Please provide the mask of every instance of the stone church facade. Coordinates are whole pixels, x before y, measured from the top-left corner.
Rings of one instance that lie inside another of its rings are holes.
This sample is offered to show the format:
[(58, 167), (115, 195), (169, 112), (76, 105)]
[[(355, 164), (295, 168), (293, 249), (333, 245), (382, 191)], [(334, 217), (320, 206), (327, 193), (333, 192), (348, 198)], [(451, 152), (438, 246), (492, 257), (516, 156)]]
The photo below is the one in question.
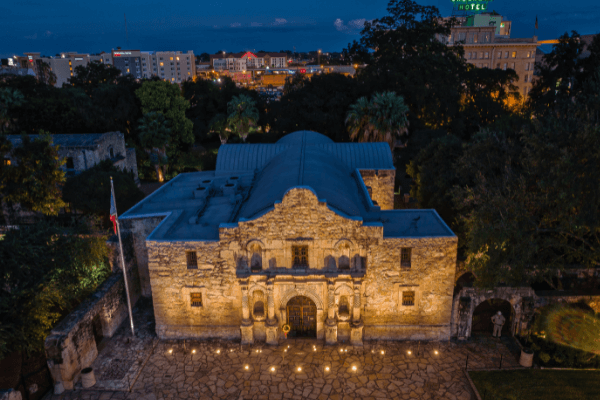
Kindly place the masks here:
[(331, 344), (345, 340), (359, 346), (365, 339), (448, 340), (450, 336), (457, 239), (434, 210), (393, 210), (394, 167), (387, 143), (335, 143), (316, 132), (300, 131), (288, 135), (275, 144), (224, 145), (220, 148), (216, 171), (181, 174), (120, 217), (122, 228), (136, 255), (143, 294), (153, 298), (157, 334), (161, 338), (218, 338), (241, 339), (243, 343), (263, 342), (277, 344), (286, 337), (282, 327), (290, 328), (290, 337), (315, 337)]

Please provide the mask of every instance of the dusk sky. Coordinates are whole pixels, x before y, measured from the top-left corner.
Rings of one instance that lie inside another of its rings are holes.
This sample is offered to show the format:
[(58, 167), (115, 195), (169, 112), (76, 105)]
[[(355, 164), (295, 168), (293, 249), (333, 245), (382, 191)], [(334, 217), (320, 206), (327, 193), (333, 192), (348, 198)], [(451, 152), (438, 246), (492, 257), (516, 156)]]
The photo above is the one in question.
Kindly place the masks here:
[[(360, 30), (364, 21), (384, 16), (388, 0), (326, 0), (285, 1), (277, 0), (179, 1), (135, 0), (75, 1), (67, 0), (43, 1), (22, 0), (0, 3), (0, 58), (29, 51), (36, 51), (48, 56), (64, 51), (91, 53), (110, 50), (117, 47), (144, 50), (193, 50), (197, 54), (202, 52), (256, 50), (278, 51), (286, 49), (301, 51), (320, 49), (324, 51), (340, 51), (354, 39), (358, 39)], [(536, 14), (539, 21), (539, 39), (554, 39), (566, 31), (576, 30), (581, 34), (600, 33), (600, 0), (581, 0), (567, 2), (563, 0), (493, 0), (489, 6), (513, 22), (512, 37), (529, 37), (533, 36)], [(420, 0), (421, 4), (436, 5), (444, 16), (450, 15), (452, 10), (451, 0)], [(129, 46), (125, 38), (124, 13), (127, 17)]]

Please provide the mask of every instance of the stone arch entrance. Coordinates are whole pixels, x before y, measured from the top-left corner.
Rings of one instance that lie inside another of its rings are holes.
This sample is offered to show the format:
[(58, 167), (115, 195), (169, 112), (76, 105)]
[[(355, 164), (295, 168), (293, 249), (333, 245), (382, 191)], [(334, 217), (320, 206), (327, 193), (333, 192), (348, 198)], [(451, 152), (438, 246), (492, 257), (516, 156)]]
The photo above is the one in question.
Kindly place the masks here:
[(287, 337), (294, 338), (304, 337), (311, 338), (317, 338), (317, 308), (314, 302), (309, 297), (299, 295), (294, 297), (289, 300), (286, 306), (287, 316), (287, 323), (292, 328)]
[(472, 335), (484, 335), (488, 336), (492, 334), (493, 330), (493, 324), (491, 319), (499, 310), (505, 318), (505, 324), (503, 325), (501, 335), (504, 336), (509, 336), (513, 333), (511, 329), (515, 315), (512, 305), (508, 300), (493, 298), (481, 302), (474, 308), (472, 319)]

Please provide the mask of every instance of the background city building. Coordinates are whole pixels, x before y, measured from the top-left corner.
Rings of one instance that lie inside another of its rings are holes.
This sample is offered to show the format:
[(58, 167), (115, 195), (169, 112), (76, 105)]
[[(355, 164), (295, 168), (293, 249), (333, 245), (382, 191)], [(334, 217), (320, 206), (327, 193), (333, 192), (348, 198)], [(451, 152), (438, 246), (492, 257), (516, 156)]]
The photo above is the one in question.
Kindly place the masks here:
[(440, 40), (450, 46), (461, 43), (464, 49), (464, 55), (467, 62), (480, 68), (514, 69), (519, 76), (519, 80), (513, 83), (518, 87), (518, 91), (523, 97), (527, 96), (532, 86), (532, 81), (535, 68), (537, 43), (537, 35), (530, 38), (510, 38), (512, 22), (506, 20), (500, 15), (493, 13), (485, 13), (457, 18), (458, 23), (452, 27), (450, 37), (439, 36)]
[(256, 53), (248, 52), (241, 52), (239, 53), (224, 53), (212, 55), (209, 58), (214, 69), (218, 71), (226, 70), (231, 71), (243, 71), (251, 69), (264, 68), (282, 68), (287, 66), (287, 53), (260, 52)]

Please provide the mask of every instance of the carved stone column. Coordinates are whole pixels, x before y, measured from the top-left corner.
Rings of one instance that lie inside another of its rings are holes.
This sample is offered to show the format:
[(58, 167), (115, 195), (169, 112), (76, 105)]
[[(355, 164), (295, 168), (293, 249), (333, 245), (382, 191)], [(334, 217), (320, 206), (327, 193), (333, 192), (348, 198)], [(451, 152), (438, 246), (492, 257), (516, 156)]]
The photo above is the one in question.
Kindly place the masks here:
[(278, 343), (278, 322), (275, 313), (274, 290), (274, 286), (273, 281), (267, 281), (267, 290), (268, 296), (267, 301), (268, 305), (267, 308), (268, 316), (266, 326), (266, 344), (277, 345)]
[(250, 319), (250, 315), (248, 293), (248, 287), (246, 282), (243, 282), (241, 287), (242, 293), (242, 315), (241, 334), (241, 338), (242, 344), (250, 344), (254, 343), (253, 326), (252, 320)]
[(359, 280), (358, 282), (354, 282), (354, 290), (353, 313), (353, 320), (351, 326), (351, 336), (350, 340), (352, 345), (357, 346), (363, 346), (363, 331), (364, 325), (361, 319), (360, 311), (361, 303), (361, 296), (360, 291), (362, 284)]
[(328, 317), (326, 321), (325, 331), (326, 344), (333, 344), (337, 343), (337, 324), (335, 318), (335, 302), (334, 283), (330, 281), (328, 284), (328, 310), (327, 308)]

